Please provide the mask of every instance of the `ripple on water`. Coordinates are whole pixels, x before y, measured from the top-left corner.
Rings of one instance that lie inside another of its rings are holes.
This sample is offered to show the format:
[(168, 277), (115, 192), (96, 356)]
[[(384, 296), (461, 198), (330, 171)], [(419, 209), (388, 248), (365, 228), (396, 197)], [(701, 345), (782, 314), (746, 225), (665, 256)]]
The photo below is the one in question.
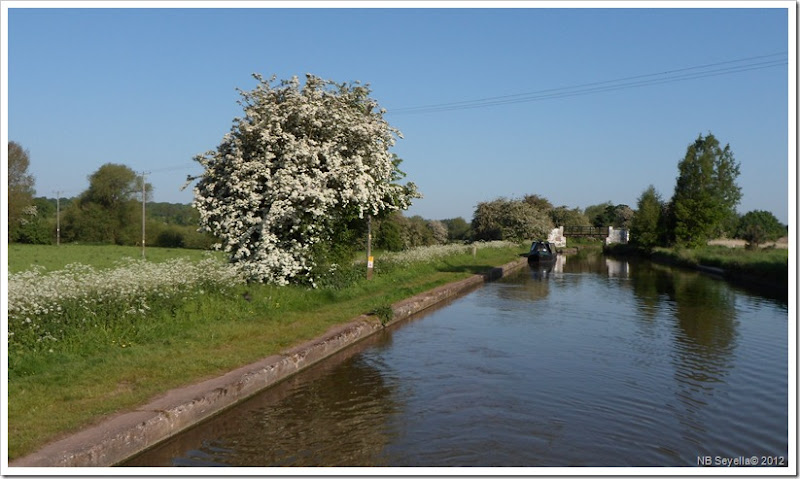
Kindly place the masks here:
[(262, 401), (221, 416), (162, 449), (162, 456), (174, 465), (518, 466), (696, 466), (697, 455), (739, 456), (757, 454), (786, 455), (788, 446), (788, 358), (786, 305), (754, 298), (707, 277), (664, 269), (629, 268), (624, 278), (609, 279), (603, 262), (594, 273), (589, 263), (579, 265), (580, 272), (555, 273), (543, 280), (526, 271), (498, 283), (492, 283), (420, 319), (393, 330), (383, 342), (313, 375), (302, 375), (264, 395)]

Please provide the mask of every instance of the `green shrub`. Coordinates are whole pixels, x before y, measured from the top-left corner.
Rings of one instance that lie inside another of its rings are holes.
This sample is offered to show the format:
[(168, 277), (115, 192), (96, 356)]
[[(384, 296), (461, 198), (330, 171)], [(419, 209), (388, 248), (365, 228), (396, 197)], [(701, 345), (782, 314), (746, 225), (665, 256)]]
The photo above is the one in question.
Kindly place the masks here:
[(393, 215), (381, 221), (377, 234), (375, 237), (375, 247), (389, 251), (400, 251), (404, 249), (404, 243), (402, 235), (402, 227), (398, 219)]
[(155, 244), (154, 246), (172, 248), (180, 248), (184, 247), (184, 235), (179, 231), (171, 227), (158, 234)]
[(325, 289), (340, 290), (347, 288), (366, 278), (366, 268), (364, 264), (353, 264), (352, 263), (343, 265), (337, 264), (329, 265), (329, 270), (325, 273), (317, 274), (315, 283), (317, 287)]
[(206, 250), (211, 249), (214, 244), (218, 242), (216, 238), (210, 234), (197, 231), (197, 227), (185, 226), (183, 234), (183, 247), (189, 249), (199, 249)]
[(41, 245), (53, 243), (53, 231), (47, 221), (39, 220), (35, 221), (31, 221), (18, 227), (14, 233), (13, 241), (26, 244), (34, 244)]
[(778, 221), (776, 217), (770, 212), (761, 210), (755, 210), (747, 213), (740, 218), (738, 223), (735, 237), (747, 240), (749, 249), (757, 249), (758, 245), (770, 241), (774, 241), (787, 234), (786, 227)]
[(380, 319), (381, 324), (384, 326), (391, 321), (394, 317), (394, 311), (390, 305), (381, 305), (373, 310), (372, 314), (376, 316)]

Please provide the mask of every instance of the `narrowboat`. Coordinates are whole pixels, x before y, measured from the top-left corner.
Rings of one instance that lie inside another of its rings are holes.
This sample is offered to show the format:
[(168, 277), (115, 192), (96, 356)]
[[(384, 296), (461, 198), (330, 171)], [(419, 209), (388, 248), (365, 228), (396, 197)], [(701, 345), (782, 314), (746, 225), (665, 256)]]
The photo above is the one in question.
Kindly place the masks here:
[(538, 263), (552, 261), (556, 260), (557, 252), (555, 247), (552, 243), (545, 241), (534, 241), (531, 246), (529, 252), (523, 255), (527, 257), (529, 263)]

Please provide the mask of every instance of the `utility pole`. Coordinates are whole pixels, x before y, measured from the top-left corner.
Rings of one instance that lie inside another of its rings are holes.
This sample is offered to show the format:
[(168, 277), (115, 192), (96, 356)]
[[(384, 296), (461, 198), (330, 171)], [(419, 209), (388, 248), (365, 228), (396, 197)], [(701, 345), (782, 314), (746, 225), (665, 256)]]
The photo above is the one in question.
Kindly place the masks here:
[(371, 215), (368, 215), (368, 223), (367, 252), (367, 280), (371, 280), (373, 272), (373, 257), (371, 252), (372, 232), (372, 228)]
[(141, 176), (142, 174), (142, 258), (145, 259), (145, 244), (146, 240), (145, 231), (145, 216), (146, 194), (146, 184), (145, 177), (149, 172), (142, 171)]
[(60, 246), (60, 197), (61, 193), (60, 191), (56, 191), (57, 203), (57, 246)]

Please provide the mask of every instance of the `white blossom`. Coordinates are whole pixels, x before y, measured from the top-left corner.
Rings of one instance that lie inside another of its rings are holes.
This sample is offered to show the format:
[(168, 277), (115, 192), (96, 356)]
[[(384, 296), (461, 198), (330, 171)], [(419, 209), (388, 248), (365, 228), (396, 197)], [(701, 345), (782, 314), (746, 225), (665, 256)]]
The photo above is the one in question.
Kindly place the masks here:
[(298, 78), (276, 82), (274, 76), (268, 81), (254, 74), (260, 84), (251, 92), (241, 92), (244, 116), (237, 119), (216, 150), (194, 157), (205, 169), (194, 190), (194, 206), (200, 213), (201, 227), (221, 239), (220, 246), (251, 280), (283, 284), (313, 269), (312, 247), (319, 242), (329, 240), (329, 233), (337, 221), (408, 208), (412, 199), (420, 197), (413, 182), (403, 185), (396, 183), (405, 176), (398, 170), (399, 159), (388, 151), (402, 135), (383, 119), (383, 112), (369, 95), (369, 88), (358, 84), (339, 84), (308, 75), (302, 88)]

